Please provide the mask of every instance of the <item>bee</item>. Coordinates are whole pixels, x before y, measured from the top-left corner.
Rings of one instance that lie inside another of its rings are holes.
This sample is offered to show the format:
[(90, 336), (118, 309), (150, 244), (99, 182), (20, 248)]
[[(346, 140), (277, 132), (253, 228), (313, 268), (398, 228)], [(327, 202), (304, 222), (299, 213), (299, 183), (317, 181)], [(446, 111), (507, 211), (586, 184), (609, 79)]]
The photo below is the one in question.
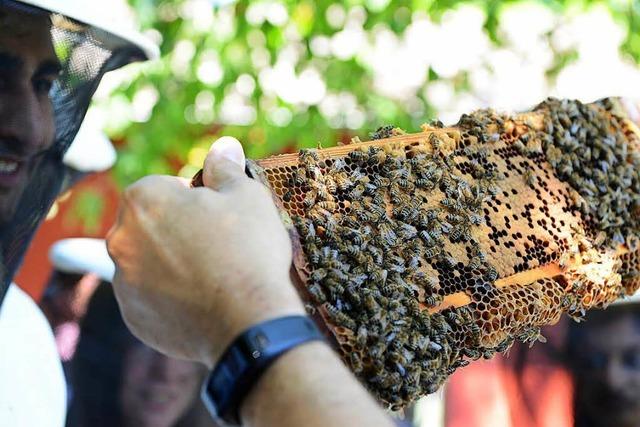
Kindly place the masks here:
[(318, 182), (323, 181), (323, 175), (321, 169), (316, 165), (306, 165), (305, 168), (307, 172), (307, 176), (311, 176), (313, 180)]
[(319, 208), (324, 209), (328, 211), (335, 211), (338, 207), (338, 203), (337, 203), (333, 201), (321, 201), (315, 204)]
[(373, 256), (373, 260), (375, 264), (379, 265), (382, 264), (383, 260), (383, 253), (381, 249), (372, 245), (367, 247), (367, 251)]
[(338, 190), (345, 191), (349, 189), (353, 184), (353, 183), (345, 172), (338, 172), (333, 174), (333, 179)]
[(429, 143), (431, 144), (432, 148), (435, 153), (439, 153), (442, 145), (442, 141), (436, 133), (431, 133), (429, 136)]
[(397, 236), (396, 234), (388, 223), (382, 223), (379, 227), (379, 234), (383, 242), (388, 246), (395, 246), (397, 243)]
[(383, 149), (378, 148), (374, 147), (370, 147), (369, 150), (369, 163), (374, 165), (376, 164), (380, 165), (384, 163), (387, 159), (387, 155)]
[(326, 186), (317, 182), (313, 182), (313, 187), (316, 191), (317, 197), (323, 201), (334, 201), (334, 197), (328, 191)]
[(325, 287), (329, 290), (333, 299), (335, 299), (343, 295), (345, 291), (345, 288), (341, 284), (336, 281), (332, 279), (326, 279), (324, 282)]
[(537, 184), (538, 183), (538, 179), (531, 169), (527, 168), (524, 172), (524, 177), (525, 181), (530, 188), (534, 188)]
[(397, 183), (392, 183), (389, 187), (389, 194), (391, 198), (394, 203), (400, 203), (405, 202), (410, 200), (404, 193), (401, 188)]
[(436, 182), (428, 179), (426, 178), (419, 178), (415, 181), (415, 185), (419, 188), (430, 190), (434, 189), (436, 185)]
[(399, 237), (404, 240), (409, 240), (413, 238), (417, 235), (417, 229), (414, 227), (406, 223), (400, 223), (396, 230), (398, 237)]
[(502, 353), (509, 349), (512, 345), (513, 344), (513, 340), (511, 339), (506, 339), (497, 345), (495, 349), (496, 352)]
[(349, 280), (349, 276), (339, 268), (331, 268), (330, 272), (329, 270), (329, 275), (334, 279), (338, 281), (343, 283), (348, 281)]
[(316, 265), (319, 263), (322, 256), (322, 253), (314, 243), (310, 244), (305, 245), (306, 252), (312, 264)]
[(350, 286), (345, 289), (346, 297), (354, 304), (358, 306), (362, 303), (361, 297), (355, 288), (351, 286)]
[(414, 188), (414, 185), (410, 180), (406, 179), (400, 179), (397, 181), (399, 186), (407, 191), (409, 191)]
[(349, 238), (351, 238), (354, 243), (354, 244), (359, 246), (363, 245), (366, 239), (370, 236), (372, 231), (371, 227), (367, 225), (367, 226), (362, 227), (362, 229), (358, 230), (352, 230), (350, 234), (349, 233)]
[(310, 279), (315, 282), (319, 282), (326, 277), (328, 273), (326, 269), (322, 268), (318, 268), (313, 271), (310, 276)]
[[(379, 312), (380, 308), (379, 304), (378, 304), (373, 296), (369, 293), (364, 296), (364, 301), (363, 299), (365, 309), (371, 313), (371, 314), (375, 314)], [(358, 341), (360, 341), (361, 330), (359, 328), (358, 333)], [(366, 328), (364, 331), (366, 332)]]
[(299, 167), (296, 169), (294, 181), (296, 185), (304, 185), (307, 181), (307, 177), (305, 168)]
[(449, 234), (449, 237), (452, 242), (455, 242), (462, 241), (466, 233), (465, 232), (465, 228), (464, 224), (457, 224), (452, 227), (452, 228)]
[(363, 208), (362, 208), (360, 204), (356, 204), (355, 201), (351, 206), (351, 212), (355, 215), (357, 219), (364, 222), (368, 222), (370, 220), (370, 216), (368, 212)]
[(425, 230), (422, 230), (418, 233), (420, 238), (424, 241), (425, 245), (430, 248), (435, 246), (437, 242), (437, 240), (433, 238), (429, 232)]
[(312, 222), (305, 219), (301, 217), (296, 217), (295, 220), (296, 225), (301, 235), (305, 240), (312, 239), (316, 237), (316, 231), (314, 226)]
[(440, 254), (441, 250), (442, 249), (438, 246), (434, 246), (434, 247), (427, 248), (424, 253), (424, 257), (428, 259), (431, 258), (433, 258)]
[(316, 163), (319, 161), (319, 157), (317, 151), (318, 150), (310, 149), (302, 149), (299, 153), (299, 158), (301, 162), (310, 164), (312, 163)]
[(357, 200), (361, 199), (364, 194), (366, 190), (365, 185), (361, 183), (360, 183), (353, 187), (349, 193), (349, 197), (353, 200)]
[(434, 341), (430, 341), (427, 346), (428, 350), (432, 352), (437, 353), (441, 352), (443, 350), (443, 346), (440, 344)]
[(372, 140), (385, 139), (393, 136), (394, 134), (394, 126), (392, 125), (387, 125), (385, 126), (379, 127), (376, 131), (370, 134), (370, 139)]
[(491, 282), (495, 282), (498, 278), (498, 273), (495, 267), (491, 265), (487, 265), (486, 268), (485, 274), (484, 276), (487, 281)]
[(479, 225), (484, 223), (485, 221), (485, 217), (475, 212), (470, 212), (468, 216), (468, 219), (471, 225)]
[(419, 318), (421, 313), (421, 310), (419, 304), (415, 299), (411, 298), (410, 298), (406, 300), (407, 302), (407, 307), (410, 315), (414, 318)]
[(414, 274), (412, 278), (413, 280), (417, 285), (422, 287), (426, 289), (431, 289), (436, 285), (436, 281), (433, 277), (427, 276), (427, 274), (423, 271), (419, 271)]
[(328, 175), (324, 177), (324, 182), (327, 189), (330, 193), (335, 194), (337, 191), (337, 185), (334, 179), (331, 175)]
[(360, 149), (358, 149), (353, 151), (349, 152), (348, 157), (353, 161), (357, 163), (363, 162), (366, 161), (367, 157), (368, 157), (366, 153)]
[(317, 193), (316, 191), (312, 190), (311, 190), (306, 193), (304, 198), (303, 200), (303, 204), (305, 207), (310, 208), (316, 203)]
[(363, 367), (362, 361), (358, 353), (354, 352), (351, 352), (349, 357), (350, 365), (352, 369), (352, 370), (356, 375), (361, 373), (362, 372), (364, 368)]
[(363, 205), (364, 209), (368, 211), (369, 217), (372, 221), (377, 222), (382, 218), (386, 218), (387, 214), (386, 209), (382, 206), (375, 204), (368, 200), (364, 200)]
[(449, 322), (449, 324), (453, 324), (457, 326), (461, 326), (464, 323), (461, 316), (455, 311), (453, 310), (449, 310), (446, 315), (447, 319)]
[(482, 351), (482, 355), (483, 359), (488, 360), (494, 357), (495, 353), (495, 350), (491, 349), (486, 349)]
[(483, 261), (481, 257), (475, 256), (473, 257), (472, 257), (468, 265), (466, 266), (471, 270), (476, 270), (481, 268), (483, 264)]
[(327, 300), (326, 296), (321, 288), (319, 284), (315, 283), (308, 287), (307, 289), (309, 293), (313, 298), (315, 303), (318, 304), (324, 304)]
[(522, 140), (518, 139), (519, 140), (515, 140), (512, 145), (514, 149), (516, 149), (517, 152), (522, 155), (526, 155), (527, 154), (527, 150)]
[(356, 330), (357, 326), (355, 321), (345, 313), (341, 311), (335, 306), (329, 303), (325, 303), (324, 306), (333, 321), (340, 326), (344, 327), (351, 330)]
[[(421, 367), (426, 371), (431, 372), (432, 372), (440, 368), (442, 362), (441, 361), (439, 357), (434, 357), (436, 358), (422, 360), (421, 363)], [(436, 386), (436, 390), (432, 390), (436, 392), (437, 388)], [(425, 376), (427, 374), (425, 371)]]
[(384, 269), (376, 269), (371, 273), (370, 278), (371, 282), (378, 284), (382, 284), (386, 283), (388, 275), (388, 271)]
[(411, 173), (410, 169), (406, 168), (403, 167), (392, 171), (388, 173), (389, 178), (392, 180), (408, 179)]
[(381, 289), (383, 293), (390, 297), (392, 297), (395, 293), (400, 291), (400, 289), (398, 285), (394, 283), (390, 282), (387, 282), (382, 285), (380, 289)]
[(452, 369), (455, 369), (461, 367), (465, 367), (469, 365), (469, 360), (460, 359), (455, 363), (455, 367)]
[(320, 207), (316, 205), (317, 206), (313, 206), (307, 213), (307, 216), (315, 222), (321, 224), (330, 216), (330, 212), (325, 209)]
[(438, 294), (432, 294), (427, 297), (425, 297), (425, 304), (430, 307), (435, 307), (441, 304), (443, 300), (442, 296)]
[(523, 343), (529, 343), (529, 347), (532, 347), (535, 342), (539, 341), (546, 344), (546, 339), (540, 332), (540, 328), (529, 328), (517, 336)]
[(336, 233), (338, 226), (337, 221), (332, 217), (328, 217), (324, 225), (324, 236), (328, 238), (329, 239), (335, 239), (336, 237)]

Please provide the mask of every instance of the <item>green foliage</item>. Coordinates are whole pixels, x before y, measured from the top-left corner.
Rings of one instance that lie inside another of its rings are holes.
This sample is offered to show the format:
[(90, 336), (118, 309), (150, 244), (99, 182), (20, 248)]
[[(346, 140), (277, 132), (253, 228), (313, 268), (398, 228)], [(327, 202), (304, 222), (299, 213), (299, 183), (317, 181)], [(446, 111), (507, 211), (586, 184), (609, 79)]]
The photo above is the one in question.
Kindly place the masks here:
[(78, 193), (72, 200), (72, 208), (64, 218), (65, 225), (69, 227), (81, 227), (85, 235), (92, 236), (99, 232), (100, 224), (100, 220), (104, 212), (105, 204), (102, 193), (86, 189)]
[[(109, 112), (110, 135), (121, 142), (115, 173), (120, 183), (127, 184), (144, 175), (152, 173), (176, 173), (184, 164), (192, 164), (183, 173), (190, 173), (202, 160), (202, 154), (216, 137), (223, 134), (235, 136), (243, 142), (248, 157), (257, 158), (302, 147), (328, 146), (357, 134), (363, 139), (380, 125), (391, 124), (410, 130), (417, 130), (420, 124), (433, 118), (437, 112), (425, 95), (423, 87), (416, 89), (409, 103), (406, 98), (386, 96), (375, 90), (375, 69), (360, 56), (314, 55), (314, 45), (322, 35), (327, 40), (343, 29), (329, 18), (358, 9), (364, 20), (361, 26), (369, 40), (383, 28), (401, 37), (416, 15), (421, 14), (438, 23), (449, 10), (471, 4), (482, 8), (485, 18), (484, 29), (494, 46), (501, 46), (504, 42), (499, 26), (502, 10), (519, 1), (513, 0), (464, 1), (458, 0), (350, 0), (340, 3), (329, 1), (275, 1), (286, 14), (284, 23), (278, 16), (258, 22), (249, 15), (259, 2), (238, 2), (214, 11), (214, 7), (193, 9), (193, 0), (129, 0), (145, 30), (161, 37), (161, 59), (149, 64), (130, 67), (129, 75), (117, 89), (108, 102), (100, 106)], [(339, 97), (339, 105), (353, 103), (361, 119), (355, 121), (353, 111), (333, 118), (324, 113), (317, 102), (289, 102), (263, 87), (264, 70), (274, 66), (286, 49), (293, 58), (293, 71), (297, 77), (310, 68), (317, 71), (326, 86), (326, 93)], [(587, 9), (596, 3), (607, 6), (613, 17), (628, 30), (622, 49), (637, 62), (640, 58), (640, 7), (637, 0), (605, 2), (590, 0), (547, 0), (538, 2), (557, 14), (570, 13)], [(235, 122), (224, 115), (225, 104), (239, 88), (241, 82), (248, 120)], [(141, 93), (156, 93), (158, 98), (148, 118), (131, 118), (133, 106), (141, 102)], [(576, 57), (575, 52), (558, 52), (546, 76), (551, 79)], [(449, 79), (457, 91), (469, 91), (468, 76), (463, 72)], [(434, 69), (427, 69), (424, 86), (442, 78)]]

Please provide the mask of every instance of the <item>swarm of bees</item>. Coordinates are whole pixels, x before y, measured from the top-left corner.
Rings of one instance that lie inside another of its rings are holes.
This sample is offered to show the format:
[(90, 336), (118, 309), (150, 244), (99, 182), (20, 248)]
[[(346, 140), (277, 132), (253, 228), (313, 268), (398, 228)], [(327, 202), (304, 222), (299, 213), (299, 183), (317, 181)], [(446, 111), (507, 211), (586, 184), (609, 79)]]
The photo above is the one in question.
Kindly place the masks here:
[[(579, 319), (587, 309), (603, 306), (640, 286), (638, 249), (632, 245), (640, 233), (631, 212), (637, 210), (640, 191), (637, 175), (628, 168), (637, 166), (639, 138), (608, 101), (584, 105), (575, 102), (548, 100), (533, 112), (511, 117), (487, 109), (463, 116), (455, 127), (446, 128), (439, 121), (423, 126), (423, 133), (409, 135), (391, 126), (380, 128), (371, 136), (385, 140), (320, 150), (303, 150), (297, 155), (286, 155), (250, 163), (250, 170), (271, 188), (284, 215), (290, 219), (292, 235), (304, 252), (293, 257), (302, 297), (333, 337), (344, 362), (382, 402), (397, 410), (423, 395), (436, 391), (452, 372), (472, 361), (506, 351), (517, 340), (529, 343), (544, 341), (539, 327), (555, 323), (563, 312)], [(601, 142), (592, 140), (597, 130)], [(609, 171), (605, 179), (598, 170)]]
[(580, 205), (580, 210), (596, 230), (606, 232), (608, 239), (602, 239), (602, 243), (625, 244), (633, 251), (639, 248), (637, 236), (640, 228), (640, 152), (630, 146), (622, 120), (615, 114), (609, 114), (615, 107), (615, 103), (608, 99), (592, 104), (584, 104), (578, 101), (549, 99), (539, 105), (535, 110), (543, 112), (546, 119), (544, 129), (540, 130), (545, 136), (541, 138), (547, 158), (560, 178), (570, 184), (587, 202)]

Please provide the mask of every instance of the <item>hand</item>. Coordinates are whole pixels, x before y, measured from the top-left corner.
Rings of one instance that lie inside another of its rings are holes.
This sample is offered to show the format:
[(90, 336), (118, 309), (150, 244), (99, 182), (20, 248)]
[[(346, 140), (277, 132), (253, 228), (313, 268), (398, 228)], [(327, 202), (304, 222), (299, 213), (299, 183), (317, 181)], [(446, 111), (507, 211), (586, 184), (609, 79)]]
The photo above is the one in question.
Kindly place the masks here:
[(244, 175), (244, 155), (240, 143), (232, 138), (224, 137), (214, 143), (204, 165), (203, 180), (206, 187), (189, 189), (187, 180), (165, 176), (151, 176), (142, 179), (124, 191), (118, 219), (108, 236), (108, 249), (117, 266), (114, 287), (124, 318), (131, 331), (147, 344), (170, 356), (201, 361), (211, 368), (234, 338), (246, 328), (261, 321), (279, 316), (304, 313), (304, 307), (288, 277), (292, 257), (290, 241), (268, 189)]

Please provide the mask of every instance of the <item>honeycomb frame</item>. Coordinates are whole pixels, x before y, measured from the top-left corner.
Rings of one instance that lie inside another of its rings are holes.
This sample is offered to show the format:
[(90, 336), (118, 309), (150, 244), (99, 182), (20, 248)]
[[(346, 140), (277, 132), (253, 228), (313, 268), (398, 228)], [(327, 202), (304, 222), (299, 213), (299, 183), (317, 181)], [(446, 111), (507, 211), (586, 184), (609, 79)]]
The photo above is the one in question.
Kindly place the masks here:
[[(637, 231), (622, 224), (602, 226), (609, 212), (596, 205), (583, 176), (591, 166), (568, 144), (603, 139), (605, 152), (611, 138), (634, 154), (640, 152), (640, 133), (635, 124), (623, 116), (616, 99), (589, 104), (562, 100), (548, 100), (531, 112), (509, 117), (487, 110), (463, 116), (457, 126), (425, 125), (420, 133), (402, 134), (391, 128), (378, 130), (378, 140), (247, 161), (247, 173), (270, 188), (293, 245), (292, 279), (308, 309), (347, 364), (382, 402), (397, 410), (424, 394), (437, 390), (451, 373), (472, 361), (508, 349), (515, 339), (530, 342), (543, 339), (539, 327), (556, 323), (564, 312), (579, 319), (587, 309), (603, 307), (639, 288)], [(627, 187), (635, 212), (624, 212), (627, 219), (638, 210), (639, 189), (635, 180)], [(578, 172), (567, 173), (567, 162), (582, 161)], [(414, 247), (419, 256), (405, 251)], [(614, 202), (604, 207), (620, 209)]]

